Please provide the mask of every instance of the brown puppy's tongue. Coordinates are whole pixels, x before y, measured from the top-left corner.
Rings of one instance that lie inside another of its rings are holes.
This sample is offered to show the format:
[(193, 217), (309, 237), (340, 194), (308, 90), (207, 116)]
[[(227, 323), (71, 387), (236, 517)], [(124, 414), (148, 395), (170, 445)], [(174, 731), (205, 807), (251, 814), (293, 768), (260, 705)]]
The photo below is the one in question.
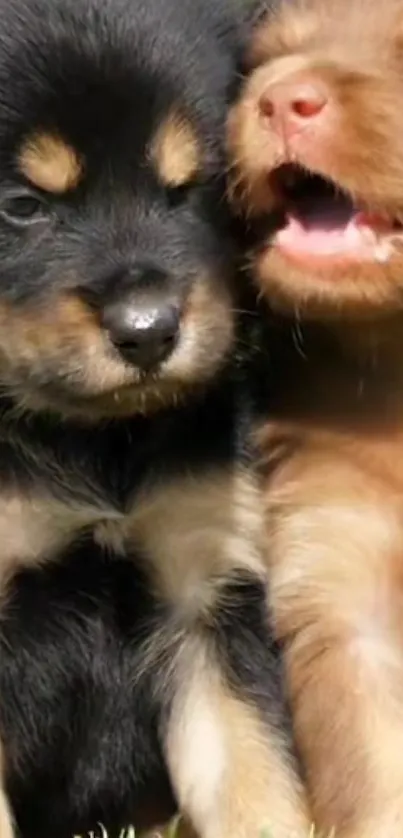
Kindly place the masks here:
[(386, 261), (391, 252), (391, 241), (381, 234), (394, 232), (395, 226), (377, 213), (366, 212), (356, 207), (349, 195), (336, 187), (333, 182), (320, 175), (314, 174), (307, 174), (291, 164), (286, 164), (274, 173), (274, 180), (282, 195), (285, 208), (285, 223), (275, 236), (274, 243), (291, 256), (320, 257), (351, 258), (355, 260), (366, 260)]
[(332, 190), (327, 187), (312, 189), (312, 195), (308, 186), (302, 191), (296, 191), (290, 201), (285, 226), (279, 233), (276, 240), (280, 243), (287, 244), (300, 252), (322, 254), (339, 253), (345, 248), (346, 240), (349, 236), (349, 227), (355, 214), (352, 203), (347, 197)]
[(292, 209), (287, 213), (285, 226), (276, 234), (276, 243), (292, 253), (316, 256), (349, 256), (360, 259), (370, 259), (377, 258), (374, 251), (378, 244), (378, 238), (381, 233), (390, 231), (390, 224), (378, 216), (368, 214), (361, 212), (347, 211), (339, 207), (327, 208), (321, 210), (317, 207), (313, 207), (306, 211), (302, 212), (299, 206), (295, 215)]

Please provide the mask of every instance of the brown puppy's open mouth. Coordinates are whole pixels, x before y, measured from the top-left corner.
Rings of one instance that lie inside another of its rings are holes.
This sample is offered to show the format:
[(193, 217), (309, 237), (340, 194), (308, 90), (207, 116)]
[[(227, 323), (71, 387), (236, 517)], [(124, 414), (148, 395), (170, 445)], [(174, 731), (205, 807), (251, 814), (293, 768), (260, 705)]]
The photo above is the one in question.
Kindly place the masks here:
[(276, 197), (283, 214), (283, 224), (275, 235), (273, 243), (289, 256), (299, 258), (387, 262), (393, 252), (392, 237), (397, 236), (403, 232), (402, 223), (379, 212), (373, 212), (355, 203), (349, 194), (332, 181), (321, 174), (309, 171), (297, 164), (286, 163), (274, 169), (269, 176), (270, 187)]

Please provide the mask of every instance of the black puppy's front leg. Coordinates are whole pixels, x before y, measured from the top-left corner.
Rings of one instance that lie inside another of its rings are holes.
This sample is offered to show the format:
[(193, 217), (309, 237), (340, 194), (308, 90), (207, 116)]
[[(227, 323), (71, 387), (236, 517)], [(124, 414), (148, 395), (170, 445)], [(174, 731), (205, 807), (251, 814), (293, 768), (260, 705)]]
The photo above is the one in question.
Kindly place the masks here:
[(267, 582), (259, 551), (260, 535), (259, 498), (250, 476), (239, 471), (222, 469), (195, 479), (176, 479), (148, 496), (137, 519), (143, 549), (152, 562), (154, 584), (162, 599), (171, 605), (172, 625), (153, 642), (157, 656), (166, 643), (164, 686), (167, 702), (162, 727), (162, 734), (167, 763), (180, 808), (201, 838), (260, 838), (265, 829), (274, 838), (304, 838), (309, 835), (310, 827), (305, 798), (292, 755), (279, 681), (278, 664), (272, 650), (267, 603)]
[(182, 812), (186, 813), (200, 836), (211, 838), (235, 836), (242, 838), (260, 838), (264, 833), (276, 838), (300, 838), (309, 834), (309, 823), (304, 796), (289, 747), (276, 671), (276, 661), (270, 650), (270, 640), (265, 617), (265, 590), (262, 581), (251, 574), (241, 572), (236, 580), (218, 583), (215, 603), (210, 612), (184, 636), (177, 653), (174, 670), (174, 694), (165, 734), (167, 760)]

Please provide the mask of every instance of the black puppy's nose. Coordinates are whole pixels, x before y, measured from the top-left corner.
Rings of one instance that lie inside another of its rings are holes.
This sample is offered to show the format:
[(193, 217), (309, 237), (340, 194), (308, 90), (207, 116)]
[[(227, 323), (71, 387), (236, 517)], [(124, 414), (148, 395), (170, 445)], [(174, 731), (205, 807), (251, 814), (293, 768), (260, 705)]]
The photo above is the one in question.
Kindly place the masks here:
[(104, 328), (109, 332), (109, 338), (125, 359), (145, 371), (150, 370), (169, 357), (175, 346), (179, 334), (180, 318), (179, 308), (173, 302), (147, 301), (138, 301), (134, 297), (116, 300), (105, 307), (102, 318)]

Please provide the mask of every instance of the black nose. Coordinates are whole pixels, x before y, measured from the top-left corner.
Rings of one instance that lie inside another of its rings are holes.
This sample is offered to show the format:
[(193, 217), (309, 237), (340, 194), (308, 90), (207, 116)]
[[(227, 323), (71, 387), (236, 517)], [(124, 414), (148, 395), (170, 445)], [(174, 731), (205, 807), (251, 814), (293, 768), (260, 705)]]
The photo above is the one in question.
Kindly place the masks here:
[(140, 302), (134, 298), (116, 300), (104, 308), (102, 320), (104, 328), (109, 332), (109, 338), (125, 359), (145, 371), (150, 370), (169, 357), (175, 347), (178, 336), (180, 323), (180, 312), (177, 304), (150, 300)]

